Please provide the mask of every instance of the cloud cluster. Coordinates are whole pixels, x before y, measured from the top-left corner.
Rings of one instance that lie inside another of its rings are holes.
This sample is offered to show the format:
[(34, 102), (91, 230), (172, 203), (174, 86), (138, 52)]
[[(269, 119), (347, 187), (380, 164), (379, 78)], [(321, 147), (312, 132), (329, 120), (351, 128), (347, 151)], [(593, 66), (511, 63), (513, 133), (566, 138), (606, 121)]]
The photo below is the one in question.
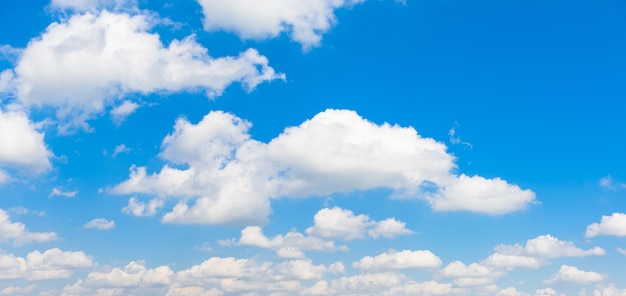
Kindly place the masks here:
[(0, 208), (0, 244), (6, 244), (6, 243), (18, 246), (28, 243), (35, 242), (47, 242), (57, 240), (57, 234), (53, 232), (31, 232), (27, 230), (25, 225), (21, 223), (11, 221), (9, 214)]
[(44, 142), (44, 137), (43, 133), (39, 132), (36, 125), (31, 122), (25, 112), (4, 110), (0, 104), (0, 143), (4, 143), (0, 147), (0, 184), (8, 181), (12, 178), (10, 173), (2, 169), (16, 170), (18, 173), (31, 176), (35, 176), (48, 171), (51, 167), (50, 159), (53, 155)]
[(89, 129), (86, 121), (103, 112), (109, 107), (121, 102), (113, 111), (112, 116), (119, 122), (136, 108), (135, 103), (122, 99), (130, 93), (148, 94), (158, 92), (203, 91), (210, 97), (219, 96), (228, 85), (238, 81), (249, 91), (260, 83), (284, 77), (269, 66), (266, 58), (253, 49), (248, 49), (237, 56), (214, 58), (208, 55), (208, 50), (197, 42), (194, 36), (172, 41), (167, 46), (162, 43), (158, 34), (149, 32), (158, 19), (144, 14), (113, 13), (105, 10), (98, 13), (76, 14), (65, 20), (51, 24), (41, 36), (32, 40), (24, 50), (14, 70), (15, 76), (12, 84), (16, 89), (16, 96), (19, 102), (28, 107), (50, 106), (56, 108), (61, 132), (77, 128)]
[[(396, 196), (425, 199), (437, 211), (468, 211), (493, 215), (503, 214), (522, 209), (535, 201), (534, 193), (500, 179), (488, 179), (478, 176), (455, 175), (451, 172), (455, 168), (454, 157), (447, 153), (445, 145), (429, 138), (421, 137), (413, 128), (387, 124), (375, 124), (363, 118), (353, 111), (329, 109), (294, 127), (289, 127), (267, 144), (251, 139), (249, 132), (250, 123), (231, 114), (213, 110), (195, 125), (184, 118), (177, 120), (172, 133), (166, 136), (162, 143), (161, 157), (168, 162), (158, 173), (148, 174), (145, 167), (132, 167), (129, 179), (112, 188), (112, 193), (123, 194), (140, 193), (154, 195), (161, 198), (179, 197), (183, 200), (162, 217), (165, 223), (236, 224), (264, 223), (270, 210), (270, 198), (321, 196), (336, 193), (385, 187), (394, 189)], [(378, 232), (402, 231), (402, 226), (393, 220), (387, 220), (369, 230), (369, 235), (376, 236)], [(343, 218), (364, 228), (367, 222), (358, 217)], [(197, 198), (192, 206), (188, 206), (188, 198)], [(179, 169), (181, 165), (188, 168)]]
[(327, 32), (336, 21), (333, 10), (344, 7), (349, 7), (363, 2), (366, 0), (323, 0), (301, 1), (279, 0), (268, 0), (261, 2), (253, 0), (233, 0), (229, 1), (211, 0), (197, 0), (202, 7), (204, 15), (204, 29), (210, 31), (222, 30), (233, 32), (242, 37), (257, 39), (275, 37), (284, 32), (290, 33), (291, 39), (302, 44), (305, 49), (319, 45), (323, 34)]
[(600, 223), (593, 223), (588, 226), (586, 230), (586, 236), (590, 238), (601, 235), (620, 236), (626, 236), (626, 214), (622, 213), (614, 213), (610, 216), (602, 216)]
[(55, 248), (43, 252), (35, 251), (28, 253), (26, 257), (17, 257), (11, 254), (0, 254), (0, 279), (7, 280), (24, 279), (34, 281), (60, 279), (65, 279), (70, 278), (75, 270), (90, 268), (96, 264), (93, 258), (80, 251), (65, 251)]

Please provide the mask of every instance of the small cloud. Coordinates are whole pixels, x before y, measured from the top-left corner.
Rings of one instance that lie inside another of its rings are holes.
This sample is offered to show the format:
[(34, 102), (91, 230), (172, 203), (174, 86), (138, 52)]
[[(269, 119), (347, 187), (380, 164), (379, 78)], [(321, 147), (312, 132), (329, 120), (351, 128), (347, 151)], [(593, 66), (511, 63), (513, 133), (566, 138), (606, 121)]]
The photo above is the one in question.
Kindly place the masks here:
[(113, 153), (113, 157), (115, 157), (119, 154), (124, 153), (128, 153), (132, 150), (123, 144), (120, 144), (115, 147)]
[(460, 136), (458, 134), (457, 136), (456, 129), (458, 127), (460, 127), (458, 123), (456, 121), (455, 124), (448, 132), (448, 136), (449, 134), (450, 138), (449, 140), (451, 144), (458, 145), (456, 144), (464, 145), (468, 146), (470, 149), (474, 147), (473, 146), (472, 144), (468, 142), (462, 141)]
[(63, 191), (60, 189), (55, 187), (54, 189), (53, 187), (51, 194), (50, 192), (50, 197), (59, 196), (63, 196), (68, 198), (72, 198), (75, 197), (78, 192), (79, 191)]
[(136, 111), (140, 106), (139, 104), (126, 100), (120, 105), (114, 108), (110, 111), (110, 113), (112, 120), (116, 125), (120, 125), (127, 117)]
[(135, 197), (131, 197), (127, 206), (122, 209), (122, 213), (138, 217), (147, 216), (154, 216), (159, 208), (163, 207), (164, 201), (160, 199), (153, 199), (146, 203), (140, 201)]
[(620, 247), (616, 248), (616, 250), (621, 254), (626, 256), (626, 249), (624, 249)]
[(103, 218), (96, 218), (85, 224), (84, 227), (85, 229), (89, 229), (93, 228), (101, 230), (107, 230), (111, 229), (115, 227), (115, 224), (113, 220), (107, 220)]
[(601, 178), (599, 183), (601, 187), (612, 189), (614, 188), (614, 180), (609, 174), (608, 176)]
[(213, 247), (211, 247), (210, 243), (203, 243), (202, 245), (198, 246), (197, 245), (194, 249), (204, 252), (209, 253), (213, 253), (214, 251)]
[(45, 216), (45, 212), (41, 211), (36, 211), (30, 210), (24, 207), (20, 207), (22, 206), (18, 207), (13, 207), (8, 209), (8, 213), (9, 212), (13, 214), (22, 215), (29, 214), (33, 214), (37, 216)]

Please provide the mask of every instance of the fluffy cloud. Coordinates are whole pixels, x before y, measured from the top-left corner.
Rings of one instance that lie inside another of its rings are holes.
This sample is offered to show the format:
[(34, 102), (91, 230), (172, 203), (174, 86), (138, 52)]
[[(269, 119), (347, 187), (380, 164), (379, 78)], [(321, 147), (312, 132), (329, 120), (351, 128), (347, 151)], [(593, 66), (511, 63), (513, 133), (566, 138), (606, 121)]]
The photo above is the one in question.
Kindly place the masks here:
[(78, 192), (79, 191), (64, 191), (61, 189), (54, 187), (56, 188), (53, 188), (49, 196), (52, 197), (57, 196), (61, 196), (69, 198), (71, 198), (75, 197)]
[(371, 221), (369, 217), (365, 215), (354, 215), (352, 211), (336, 207), (331, 209), (326, 208), (317, 212), (314, 217), (314, 225), (306, 230), (307, 234), (325, 238), (340, 238), (346, 240), (350, 240), (363, 238), (366, 232), (371, 237), (376, 238), (383, 236), (387, 238), (392, 238), (399, 235), (407, 235), (413, 232), (406, 228), (404, 223), (391, 218), (379, 222)]
[(203, 9), (204, 17), (204, 28), (209, 31), (222, 30), (233, 32), (244, 38), (252, 38), (257, 39), (262, 38), (275, 37), (284, 32), (289, 32), (292, 39), (300, 43), (306, 48), (319, 45), (323, 33), (327, 32), (335, 22), (334, 10), (340, 8), (364, 2), (364, 0), (314, 0), (305, 2), (285, 0), (269, 0), (261, 2), (253, 0), (233, 0), (229, 1), (209, 0), (197, 0)]
[(547, 263), (539, 258), (529, 256), (508, 254), (494, 253), (484, 260), (482, 262), (484, 265), (497, 268), (511, 269), (518, 268), (537, 268)]
[(610, 216), (602, 216), (600, 223), (593, 223), (587, 227), (586, 232), (586, 237), (594, 237), (600, 235), (626, 236), (626, 214), (622, 213), (614, 213)]
[(397, 251), (392, 250), (373, 257), (367, 256), (358, 261), (353, 263), (353, 267), (363, 270), (397, 270), (423, 268), (431, 268), (440, 266), (442, 263), (439, 257), (427, 250), (419, 250), (413, 251), (409, 250)]
[(110, 222), (109, 220), (102, 218), (97, 218), (90, 221), (84, 225), (84, 228), (88, 229), (93, 228), (101, 230), (107, 230), (111, 229), (115, 227), (115, 222), (111, 220)]
[(164, 201), (160, 199), (153, 199), (146, 203), (138, 201), (136, 197), (130, 198), (127, 206), (122, 209), (122, 212), (128, 215), (139, 216), (137, 217), (144, 216), (151, 216), (155, 215), (157, 210), (163, 206)]
[(3, 183), (1, 179), (8, 181), (9, 177), (8, 172), (2, 172), (2, 168), (14, 169), (24, 174), (31, 175), (37, 175), (48, 171), (51, 167), (50, 158), (52, 154), (48, 149), (44, 141), (44, 135), (37, 130), (36, 125), (31, 122), (25, 113), (17, 111), (5, 111), (0, 108), (0, 143), (4, 143), (0, 147), (0, 183)]
[(53, 232), (29, 232), (24, 224), (17, 222), (12, 222), (8, 213), (0, 208), (0, 244), (5, 243), (9, 243), (17, 246), (32, 242), (45, 242), (52, 241), (57, 239), (57, 234)]
[[(60, 131), (80, 127), (88, 129), (87, 120), (104, 111), (106, 106), (112, 105), (129, 93), (175, 92), (189, 90), (203, 90), (211, 97), (219, 96), (230, 83), (238, 81), (249, 91), (262, 82), (284, 77), (268, 66), (268, 60), (252, 48), (235, 57), (211, 58), (206, 49), (196, 42), (193, 35), (182, 40), (174, 40), (167, 46), (161, 43), (159, 34), (148, 32), (157, 21), (146, 15), (131, 15), (104, 11), (98, 14), (87, 13), (73, 16), (67, 20), (51, 24), (41, 36), (32, 40), (24, 50), (14, 70), (18, 101), (27, 106), (52, 106), (58, 108), (57, 117), (61, 122)], [(129, 108), (114, 109), (114, 116), (129, 114)], [(75, 2), (71, 3), (90, 3), (95, 1)]]
[(562, 265), (557, 273), (553, 275), (544, 282), (550, 284), (558, 282), (569, 282), (573, 283), (586, 284), (600, 282), (604, 280), (604, 276), (596, 272), (587, 271), (583, 271), (571, 266), (566, 265)]
[(385, 295), (422, 295), (426, 296), (435, 295), (451, 295), (464, 294), (464, 290), (455, 286), (454, 288), (452, 284), (447, 284), (439, 283), (435, 281), (425, 281), (427, 282), (416, 283), (414, 282), (405, 284), (401, 286), (391, 288)]
[(591, 249), (585, 250), (576, 247), (574, 243), (569, 241), (562, 241), (548, 234), (549, 235), (542, 235), (527, 241), (525, 246), (523, 247), (519, 245), (500, 245), (496, 247), (496, 252), (507, 255), (522, 255), (546, 258), (571, 257), (580, 257), (604, 255), (606, 253), (604, 249), (597, 247)]
[(336, 246), (334, 242), (315, 237), (307, 236), (297, 232), (291, 231), (284, 235), (277, 235), (273, 238), (269, 238), (264, 235), (261, 228), (257, 226), (248, 226), (241, 231), (241, 236), (237, 244), (239, 245), (252, 246), (275, 250), (279, 257), (290, 258), (300, 258), (304, 257), (303, 251), (324, 251), (347, 250), (346, 246)]
[[(182, 198), (172, 211), (164, 215), (163, 222), (170, 223), (207, 224), (260, 224), (265, 222), (270, 211), (270, 198), (319, 196), (340, 192), (347, 192), (385, 187), (394, 189), (397, 197), (425, 198), (435, 210), (448, 211), (462, 210), (490, 214), (502, 214), (522, 209), (528, 204), (534, 202), (534, 192), (523, 190), (500, 179), (487, 179), (477, 176), (454, 175), (450, 172), (455, 166), (454, 157), (446, 152), (446, 146), (432, 139), (420, 137), (413, 128), (386, 124), (379, 125), (365, 120), (352, 110), (326, 110), (298, 126), (286, 128), (283, 133), (266, 144), (251, 139), (248, 130), (252, 124), (233, 115), (218, 111), (210, 112), (196, 125), (183, 118), (177, 120), (173, 133), (164, 138), (160, 156), (168, 162), (158, 173), (148, 174), (145, 167), (132, 167), (129, 179), (115, 186), (111, 191), (118, 194), (140, 193)], [(371, 236), (394, 236), (408, 233), (402, 222), (394, 219), (380, 222), (367, 232)], [(328, 214), (332, 214), (358, 226), (344, 235), (360, 235), (369, 222), (366, 216), (349, 216), (345, 213), (329, 210)], [(330, 231), (313, 227), (310, 231)], [(187, 204), (195, 197), (195, 204)], [(187, 169), (177, 169), (181, 164)]]
[(494, 283), (495, 279), (501, 276), (502, 273), (489, 267), (476, 263), (474, 263), (467, 265), (459, 261), (453, 261), (440, 271), (440, 276), (446, 278), (453, 278), (455, 286), (464, 287), (483, 287)]
[(39, 280), (65, 279), (70, 278), (75, 270), (93, 267), (95, 264), (94, 259), (82, 252), (69, 252), (54, 248), (43, 252), (38, 251), (34, 251), (27, 254), (26, 258), (16, 256), (9, 254), (0, 254), (0, 279), (16, 279)]

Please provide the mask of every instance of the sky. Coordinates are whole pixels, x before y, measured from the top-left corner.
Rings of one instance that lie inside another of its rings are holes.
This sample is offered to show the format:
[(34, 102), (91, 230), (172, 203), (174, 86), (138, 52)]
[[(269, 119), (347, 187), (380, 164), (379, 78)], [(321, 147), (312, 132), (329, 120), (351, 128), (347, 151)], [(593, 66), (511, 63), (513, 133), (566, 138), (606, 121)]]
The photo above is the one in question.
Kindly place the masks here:
[(369, 0), (36, 0), (0, 2), (0, 295), (586, 295), (593, 296), (626, 295), (626, 132), (626, 103), (626, 5), (623, 1)]

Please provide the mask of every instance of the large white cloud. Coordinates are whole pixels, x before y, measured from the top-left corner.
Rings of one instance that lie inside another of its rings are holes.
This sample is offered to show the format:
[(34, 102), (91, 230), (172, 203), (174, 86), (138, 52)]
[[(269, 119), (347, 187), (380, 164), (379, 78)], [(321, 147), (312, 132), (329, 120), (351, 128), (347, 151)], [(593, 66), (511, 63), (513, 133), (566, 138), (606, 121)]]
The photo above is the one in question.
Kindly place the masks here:
[[(5, 111), (0, 108), (0, 149), (0, 185), (3, 179), (6, 181), (10, 178), (7, 172), (2, 173), (2, 168), (12, 169), (28, 175), (37, 175), (48, 171), (51, 167), (50, 159), (53, 155), (49, 150), (44, 142), (44, 135), (36, 129), (36, 125), (31, 122), (25, 113), (18, 111)], [(4, 179), (1, 175), (5, 175)]]
[(80, 251), (65, 251), (55, 248), (43, 252), (35, 251), (28, 253), (26, 257), (17, 257), (11, 254), (0, 254), (0, 279), (14, 279), (39, 280), (44, 280), (63, 279), (70, 278), (75, 270), (89, 268), (95, 265), (93, 258)]
[(32, 232), (28, 231), (23, 223), (16, 222), (12, 222), (8, 213), (0, 208), (0, 244), (7, 243), (19, 246), (26, 243), (37, 242), (47, 242), (57, 240), (57, 234), (53, 232)]
[(572, 266), (562, 265), (557, 273), (551, 276), (545, 282), (549, 284), (560, 282), (567, 282), (583, 284), (595, 283), (600, 282), (604, 280), (604, 276), (596, 272), (588, 271), (584, 271)]
[(244, 38), (252, 38), (257, 39), (262, 38), (275, 37), (284, 32), (289, 32), (292, 39), (300, 43), (306, 48), (319, 45), (323, 34), (329, 30), (335, 22), (334, 10), (340, 8), (357, 4), (366, 0), (313, 0), (307, 1), (273, 0), (258, 1), (254, 0), (232, 0), (228, 1), (212, 0), (197, 0), (203, 9), (205, 30), (213, 31), (218, 30), (224, 30), (233, 32)]
[[(586, 250), (579, 248), (571, 241), (563, 241), (551, 235), (547, 234), (548, 235), (541, 235), (533, 239), (529, 239), (523, 247), (517, 244), (513, 245), (500, 245), (495, 248), (497, 253), (496, 254), (529, 256), (543, 258), (575, 257), (598, 256), (605, 255), (605, 250), (599, 247), (594, 247), (590, 249)], [(518, 258), (519, 260), (512, 261), (513, 264), (519, 264), (523, 258)], [(526, 262), (531, 265), (531, 261)]]
[(251, 246), (275, 250), (279, 257), (290, 258), (304, 258), (304, 251), (324, 251), (347, 250), (346, 246), (338, 246), (332, 241), (310, 236), (306, 236), (296, 231), (291, 231), (284, 235), (277, 235), (270, 239), (264, 235), (261, 228), (257, 226), (248, 226), (241, 231), (241, 236), (237, 243), (238, 245)]
[(626, 236), (626, 214), (622, 213), (614, 213), (610, 216), (602, 216), (600, 223), (593, 223), (588, 226), (586, 230), (586, 237), (594, 237), (600, 235), (622, 236)]
[[(378, 125), (361, 117), (354, 111), (329, 109), (295, 127), (290, 127), (267, 144), (251, 139), (248, 130), (252, 124), (231, 114), (217, 111), (210, 112), (196, 125), (183, 118), (176, 122), (173, 133), (165, 137), (160, 156), (168, 162), (158, 173), (148, 174), (146, 167), (132, 167), (130, 178), (114, 187), (111, 192), (121, 194), (144, 193), (158, 196), (162, 198), (177, 197), (182, 199), (162, 220), (167, 223), (238, 224), (265, 222), (270, 211), (270, 198), (320, 196), (334, 193), (385, 187), (395, 189), (394, 197), (425, 198), (435, 210), (448, 211), (462, 210), (490, 214), (503, 214), (522, 209), (535, 200), (535, 194), (529, 190), (523, 190), (498, 178), (486, 179), (479, 176), (470, 177), (451, 173), (455, 166), (454, 157), (446, 152), (446, 146), (432, 139), (421, 137), (413, 128), (387, 124)], [(391, 236), (407, 233), (399, 221), (393, 219), (378, 225), (368, 233), (372, 236)], [(363, 224), (357, 216), (347, 220)], [(180, 165), (188, 167), (179, 170)], [(189, 205), (195, 197), (195, 204)]]
[(51, 24), (41, 36), (31, 40), (24, 50), (14, 70), (18, 101), (27, 106), (52, 106), (58, 108), (57, 116), (61, 122), (61, 131), (77, 127), (88, 128), (86, 121), (104, 110), (130, 93), (172, 92), (193, 90), (206, 92), (209, 97), (219, 96), (229, 84), (240, 81), (246, 90), (251, 90), (262, 82), (284, 77), (276, 73), (268, 64), (268, 60), (252, 48), (236, 56), (216, 58), (209, 57), (206, 49), (191, 36), (181, 40), (174, 40), (168, 45), (162, 44), (159, 34), (148, 32), (158, 20), (144, 14), (134, 15), (104, 11), (97, 14), (87, 13), (73, 16), (66, 20)]
[(397, 270), (423, 268), (431, 268), (440, 266), (442, 263), (439, 257), (427, 250), (417, 250), (413, 251), (409, 250), (397, 251), (391, 250), (391, 251), (383, 253), (373, 257), (369, 256), (364, 257), (358, 261), (353, 263), (353, 267), (363, 270)]

